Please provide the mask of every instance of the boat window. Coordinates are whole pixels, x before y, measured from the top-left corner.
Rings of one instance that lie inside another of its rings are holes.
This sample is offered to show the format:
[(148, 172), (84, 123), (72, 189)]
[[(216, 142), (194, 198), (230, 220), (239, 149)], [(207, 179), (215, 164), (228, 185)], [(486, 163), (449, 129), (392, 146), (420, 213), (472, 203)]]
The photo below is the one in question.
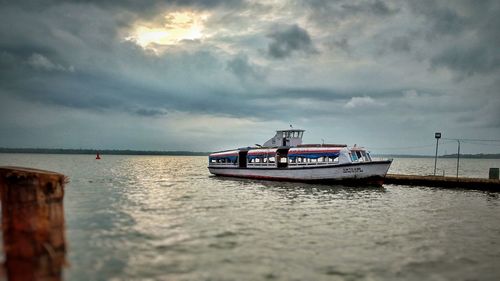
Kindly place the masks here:
[(360, 151), (356, 151), (356, 155), (358, 159), (359, 160), (363, 161), (364, 160)]
[(276, 161), (274, 156), (270, 156), (272, 157), (269, 157), (269, 162), (271, 163), (275, 163), (275, 161)]
[(280, 159), (280, 163), (287, 163), (288, 160), (287, 157), (281, 157)]
[(351, 152), (353, 153), (349, 153), (350, 157), (351, 157), (352, 161), (357, 161), (358, 159), (355, 152)]
[(368, 161), (368, 159), (366, 155), (365, 151), (362, 151), (360, 152), (362, 160), (364, 161)]

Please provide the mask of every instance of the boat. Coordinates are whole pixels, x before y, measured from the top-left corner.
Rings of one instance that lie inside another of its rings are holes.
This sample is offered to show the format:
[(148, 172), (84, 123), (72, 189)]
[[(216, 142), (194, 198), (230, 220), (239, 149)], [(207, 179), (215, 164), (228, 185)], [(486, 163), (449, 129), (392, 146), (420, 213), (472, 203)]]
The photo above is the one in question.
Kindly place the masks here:
[(302, 144), (302, 138), (305, 130), (297, 129), (277, 130), (275, 136), (267, 141), (262, 145), (215, 152), (210, 154), (208, 168), (211, 174), (218, 176), (271, 180), (309, 182), (359, 182), (382, 185), (393, 159), (374, 160), (366, 149), (356, 145), (349, 147), (344, 144)]

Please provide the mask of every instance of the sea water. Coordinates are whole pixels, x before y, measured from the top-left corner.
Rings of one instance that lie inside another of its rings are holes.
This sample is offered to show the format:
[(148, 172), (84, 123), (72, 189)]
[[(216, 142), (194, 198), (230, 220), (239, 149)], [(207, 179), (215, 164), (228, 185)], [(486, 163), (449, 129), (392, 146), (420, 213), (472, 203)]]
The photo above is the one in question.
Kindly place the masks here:
[[(214, 177), (207, 172), (207, 157), (132, 156), (104, 156), (97, 161), (93, 155), (0, 154), (0, 165), (18, 165), (57, 171), (69, 176), (64, 202), (69, 265), (65, 270), (65, 280), (500, 280), (500, 193), (478, 191), (385, 185), (381, 187), (347, 187), (340, 185), (319, 185), (234, 179)], [(433, 174), (435, 161), (430, 158), (414, 159), (396, 158), (389, 172), (412, 174)], [(500, 167), (500, 160), (462, 159), (459, 172), (462, 176), (487, 177), (489, 167)], [(456, 173), (456, 159), (439, 159), (437, 172), (452, 176)]]

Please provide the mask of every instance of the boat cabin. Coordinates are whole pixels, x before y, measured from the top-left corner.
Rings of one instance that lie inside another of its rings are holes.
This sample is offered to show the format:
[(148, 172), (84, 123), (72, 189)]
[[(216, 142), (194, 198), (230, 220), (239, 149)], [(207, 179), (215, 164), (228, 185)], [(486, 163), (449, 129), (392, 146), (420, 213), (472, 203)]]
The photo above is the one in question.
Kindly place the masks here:
[(349, 163), (366, 162), (372, 161), (368, 151), (361, 147), (356, 146), (349, 148), (345, 145), (341, 144), (302, 144), (302, 137), (305, 130), (292, 130), (281, 130), (277, 131), (275, 136), (269, 140), (261, 147), (250, 147), (233, 150), (217, 152), (209, 155), (209, 167), (216, 167), (241, 168), (295, 168), (313, 165), (336, 165)]
[(216, 152), (209, 155), (209, 162), (208, 169), (211, 174), (222, 176), (286, 181), (327, 182), (350, 181), (354, 180), (381, 185), (393, 160), (373, 160), (367, 150), (356, 145), (349, 147), (344, 144), (302, 144), (302, 137), (305, 130), (277, 130), (274, 137), (265, 142), (263, 146), (259, 145), (252, 147), (243, 147), (231, 150)]

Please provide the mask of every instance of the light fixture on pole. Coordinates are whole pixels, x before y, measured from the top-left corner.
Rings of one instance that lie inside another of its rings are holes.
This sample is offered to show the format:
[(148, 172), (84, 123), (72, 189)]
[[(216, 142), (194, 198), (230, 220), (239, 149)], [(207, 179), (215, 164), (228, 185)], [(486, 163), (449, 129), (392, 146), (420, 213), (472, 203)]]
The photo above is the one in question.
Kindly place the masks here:
[(435, 135), (436, 140), (436, 144), (435, 161), (434, 172), (434, 176), (436, 175), (437, 161), (438, 149), (439, 139), (441, 138), (441, 134), (440, 132), (436, 132)]

